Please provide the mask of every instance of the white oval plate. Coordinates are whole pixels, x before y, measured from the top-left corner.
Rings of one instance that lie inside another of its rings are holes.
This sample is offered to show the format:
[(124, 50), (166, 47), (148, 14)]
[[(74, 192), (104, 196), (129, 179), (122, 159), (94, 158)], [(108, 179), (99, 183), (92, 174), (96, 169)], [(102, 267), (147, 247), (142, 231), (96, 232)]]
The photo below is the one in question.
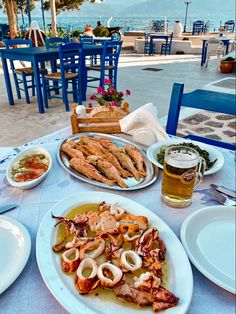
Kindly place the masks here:
[(20, 274), (24, 268), (29, 257), (31, 246), (31, 240), (28, 232), (24, 226), (20, 223), (8, 217), (0, 216), (0, 294), (8, 288), (16, 279)]
[(181, 230), (181, 240), (191, 261), (198, 269), (202, 273), (209, 279), (219, 286), (233, 293), (236, 293), (235, 268), (236, 261), (235, 260), (235, 207), (225, 206), (211, 206), (199, 210), (188, 216), (182, 225)]
[(221, 152), (218, 150), (213, 146), (209, 145), (199, 142), (187, 139), (181, 139), (171, 139), (169, 140), (156, 143), (150, 146), (147, 151), (147, 155), (150, 161), (157, 166), (162, 169), (163, 169), (163, 165), (158, 162), (156, 157), (158, 153), (159, 153), (162, 146), (168, 146), (172, 144), (177, 144), (185, 142), (188, 143), (192, 143), (199, 146), (200, 148), (209, 152), (209, 156), (212, 161), (216, 159), (218, 159), (217, 160), (210, 170), (205, 171), (205, 175), (209, 175), (214, 173), (220, 170), (222, 167), (224, 163), (224, 158)]
[[(191, 302), (193, 286), (192, 270), (187, 256), (179, 240), (173, 232), (159, 217), (143, 206), (136, 202), (124, 197), (115, 194), (96, 192), (86, 192), (72, 195), (56, 204), (48, 211), (43, 219), (38, 231), (36, 243), (36, 255), (39, 268), (42, 276), (49, 289), (54, 296), (67, 311), (71, 313), (101, 314), (109, 314), (113, 313), (126, 314), (137, 314), (137, 308), (133, 308), (121, 302), (117, 303), (109, 299), (105, 300), (98, 297), (80, 295), (75, 288), (73, 279), (62, 272), (60, 259), (58, 255), (54, 253), (51, 248), (56, 242), (56, 234), (55, 221), (51, 216), (51, 212), (55, 215), (62, 216), (79, 204), (92, 203), (99, 203), (103, 201), (110, 203), (118, 202), (120, 206), (137, 215), (145, 215), (149, 218), (150, 225), (155, 226), (158, 228), (167, 248), (167, 256), (169, 264), (169, 288), (176, 296), (180, 298), (179, 305), (173, 308), (168, 309), (165, 313), (171, 314), (185, 314)], [(152, 308), (145, 307), (139, 311), (145, 314), (153, 314)]]
[[(51, 156), (47, 150), (42, 147), (38, 146), (39, 147), (31, 147), (26, 149), (22, 151), (13, 158), (9, 164), (6, 171), (6, 177), (10, 185), (22, 189), (29, 189), (34, 187), (37, 185), (46, 177), (52, 166), (52, 160)], [(17, 182), (12, 179), (11, 171), (13, 166), (15, 163), (23, 158), (27, 155), (38, 154), (38, 153), (42, 153), (43, 154), (48, 158), (49, 162), (49, 166), (47, 170), (44, 174), (37, 178), (33, 180), (22, 182)]]

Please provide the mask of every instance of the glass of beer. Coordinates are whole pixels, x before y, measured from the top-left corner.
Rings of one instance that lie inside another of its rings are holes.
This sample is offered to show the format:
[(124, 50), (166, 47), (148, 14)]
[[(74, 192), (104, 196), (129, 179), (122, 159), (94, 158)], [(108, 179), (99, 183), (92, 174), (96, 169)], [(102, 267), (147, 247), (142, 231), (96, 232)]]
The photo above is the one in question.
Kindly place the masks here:
[(194, 189), (202, 180), (206, 166), (204, 158), (200, 157), (198, 152), (194, 149), (186, 146), (173, 146), (168, 147), (165, 151), (162, 185), (162, 193), (161, 198), (164, 204), (172, 207), (179, 208), (187, 207), (191, 204), (193, 191)]

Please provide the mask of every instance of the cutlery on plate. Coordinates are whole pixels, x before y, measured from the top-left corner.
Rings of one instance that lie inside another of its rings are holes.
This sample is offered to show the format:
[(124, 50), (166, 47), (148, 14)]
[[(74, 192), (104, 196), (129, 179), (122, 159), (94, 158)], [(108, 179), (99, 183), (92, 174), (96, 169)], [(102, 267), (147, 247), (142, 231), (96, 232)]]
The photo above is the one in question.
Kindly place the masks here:
[(210, 188), (210, 192), (211, 192), (214, 199), (220, 203), (224, 205), (231, 206), (236, 206), (236, 201), (233, 200), (228, 198), (226, 195), (224, 195), (213, 188)]
[(234, 198), (236, 198), (236, 191), (231, 190), (225, 187), (216, 185), (214, 184), (210, 184), (211, 187), (219, 192), (220, 192)]
[(17, 204), (6, 204), (4, 205), (0, 205), (0, 214), (8, 211), (13, 209), (17, 207)]

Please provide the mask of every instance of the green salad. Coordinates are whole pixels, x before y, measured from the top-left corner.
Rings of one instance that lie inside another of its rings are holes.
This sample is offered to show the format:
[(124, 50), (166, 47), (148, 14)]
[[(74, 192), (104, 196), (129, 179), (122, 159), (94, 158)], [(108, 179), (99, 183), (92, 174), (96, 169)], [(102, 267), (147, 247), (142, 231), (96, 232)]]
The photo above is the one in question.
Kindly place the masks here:
[(192, 143), (188, 143), (184, 142), (183, 143), (168, 145), (170, 146), (162, 146), (159, 153), (157, 155), (157, 161), (161, 164), (163, 165), (164, 164), (164, 160), (165, 152), (166, 148), (172, 146), (186, 146), (195, 149), (197, 152), (198, 150), (199, 155), (205, 159), (206, 163), (206, 170), (208, 170), (214, 165), (217, 160), (216, 158), (214, 161), (211, 161), (209, 157), (209, 153), (205, 150), (202, 150), (199, 146)]

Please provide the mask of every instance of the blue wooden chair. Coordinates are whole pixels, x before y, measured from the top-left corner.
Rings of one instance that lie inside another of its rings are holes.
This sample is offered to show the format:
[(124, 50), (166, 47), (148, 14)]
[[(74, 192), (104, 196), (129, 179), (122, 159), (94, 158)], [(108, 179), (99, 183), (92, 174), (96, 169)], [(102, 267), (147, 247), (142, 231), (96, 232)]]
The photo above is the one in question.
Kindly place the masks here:
[(94, 40), (93, 36), (89, 36), (81, 34), (79, 35), (80, 41), (80, 43), (85, 44), (94, 44)]
[[(70, 110), (69, 106), (68, 95), (70, 92), (73, 96), (73, 101), (82, 104), (81, 66), (82, 45), (78, 43), (67, 43), (69, 44), (59, 45), (60, 72), (56, 72), (44, 75), (43, 78), (43, 87), (44, 103), (46, 108), (48, 108), (48, 99), (54, 98), (58, 98), (63, 99), (66, 111)], [(62, 97), (54, 90), (62, 90)], [(72, 85), (72, 90), (69, 90), (69, 83), (73, 84)], [(53, 84), (53, 86), (50, 86), (50, 82), (59, 84), (57, 85)], [(55, 91), (55, 95), (51, 96), (51, 91)]]
[[(34, 76), (33, 67), (29, 67), (15, 68), (14, 61), (10, 59), (10, 65), (15, 85), (18, 100), (19, 99), (21, 99), (21, 91), (24, 91), (25, 95), (26, 103), (30, 104), (29, 90), (32, 89), (32, 96), (35, 96), (35, 89)], [(32, 43), (31, 39), (6, 39), (5, 41), (5, 45), (7, 49), (15, 48), (19, 49), (23, 47), (32, 47)], [(40, 68), (40, 73), (42, 74), (47, 72), (44, 68)]]
[(149, 40), (149, 35), (146, 31), (144, 34), (144, 40), (145, 38), (144, 45), (144, 54), (148, 54), (149, 55), (150, 51), (151, 43), (152, 45), (152, 51), (154, 55), (155, 53), (155, 44), (153, 41), (152, 44)]
[[(176, 134), (181, 106), (200, 109), (212, 111), (232, 115), (236, 115), (235, 99), (235, 95), (204, 90), (196, 90), (192, 92), (184, 94), (184, 84), (176, 83), (173, 86), (170, 104), (167, 122), (166, 129), (167, 133), (172, 135), (176, 135)], [(185, 137), (198, 141), (224, 148), (234, 150), (236, 149), (236, 146), (232, 144), (220, 141), (191, 134)]]
[[(100, 86), (104, 88), (104, 80), (107, 76), (108, 77), (110, 78), (115, 89), (117, 88), (117, 79), (118, 63), (122, 45), (122, 41), (107, 41), (103, 42), (103, 52), (98, 63), (87, 66), (86, 65), (87, 77), (87, 82), (98, 81), (100, 81)], [(99, 77), (95, 77), (87, 74), (91, 71), (95, 71), (100, 72), (100, 76)], [(95, 86), (90, 86), (93, 87)]]
[(235, 25), (235, 21), (233, 20), (228, 20), (230, 21), (226, 21), (224, 25), (224, 27), (225, 31), (230, 32), (234, 32)]
[(168, 54), (170, 55), (172, 46), (173, 32), (172, 32), (168, 40), (168, 41), (167, 45), (166, 43), (162, 43), (161, 46), (161, 56), (164, 52), (165, 55)]
[(200, 20), (197, 21), (196, 20), (193, 24), (193, 26), (192, 35), (198, 34), (196, 35), (198, 35), (203, 33), (204, 29), (204, 21)]
[(69, 38), (67, 37), (63, 38), (59, 37), (50, 37), (52, 38), (47, 38), (45, 39), (46, 47), (49, 48), (54, 48), (58, 46), (60, 44), (64, 44), (62, 43), (67, 44), (69, 42)]

